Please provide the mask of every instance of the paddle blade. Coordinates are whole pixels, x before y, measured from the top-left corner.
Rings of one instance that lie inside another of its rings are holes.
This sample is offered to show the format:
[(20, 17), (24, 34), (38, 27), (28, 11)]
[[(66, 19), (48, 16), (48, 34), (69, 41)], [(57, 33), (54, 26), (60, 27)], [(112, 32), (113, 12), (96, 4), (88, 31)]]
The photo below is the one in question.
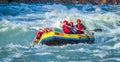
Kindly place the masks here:
[(92, 31), (98, 32), (102, 32), (102, 29), (95, 29)]

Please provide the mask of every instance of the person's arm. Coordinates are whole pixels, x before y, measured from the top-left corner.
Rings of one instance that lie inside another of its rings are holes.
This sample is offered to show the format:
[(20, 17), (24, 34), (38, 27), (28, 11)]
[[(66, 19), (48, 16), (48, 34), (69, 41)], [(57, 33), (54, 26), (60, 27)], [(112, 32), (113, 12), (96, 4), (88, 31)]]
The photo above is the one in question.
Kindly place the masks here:
[(60, 21), (60, 28), (62, 28), (62, 21)]
[(86, 28), (82, 23), (81, 25), (83, 26), (83, 30), (86, 30)]
[(50, 27), (50, 31), (54, 31), (54, 27)]
[(73, 27), (69, 25), (71, 24), (66, 25), (70, 28), (71, 28)]
[(78, 30), (79, 30), (77, 27), (77, 25), (75, 25), (75, 29)]

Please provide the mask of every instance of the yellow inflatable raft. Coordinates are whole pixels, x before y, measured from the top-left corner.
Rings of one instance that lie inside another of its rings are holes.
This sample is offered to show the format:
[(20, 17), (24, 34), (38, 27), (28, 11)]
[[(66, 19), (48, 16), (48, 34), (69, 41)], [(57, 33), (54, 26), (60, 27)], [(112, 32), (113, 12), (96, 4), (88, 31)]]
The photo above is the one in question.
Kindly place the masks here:
[(46, 32), (48, 33), (44, 33), (41, 38), (39, 42), (37, 43), (40, 44), (45, 44), (50, 46), (55, 45), (59, 45), (72, 44), (85, 43), (94, 43), (94, 36), (93, 35), (81, 34), (68, 34), (57, 32)]

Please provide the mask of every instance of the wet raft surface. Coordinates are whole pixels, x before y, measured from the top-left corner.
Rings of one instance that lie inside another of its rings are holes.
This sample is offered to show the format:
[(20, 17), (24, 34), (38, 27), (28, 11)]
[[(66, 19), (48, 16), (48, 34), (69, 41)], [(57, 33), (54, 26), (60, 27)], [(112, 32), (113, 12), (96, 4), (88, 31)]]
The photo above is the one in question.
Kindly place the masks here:
[[(45, 33), (42, 37), (42, 40), (40, 40), (41, 44), (45, 44), (50, 46), (57, 45), (61, 45), (72, 44), (85, 43), (90, 43), (88, 44), (94, 43), (94, 36), (90, 36), (83, 34), (82, 35), (78, 34), (68, 34), (60, 33), (56, 32), (58, 33), (54, 32), (50, 32), (46, 34)], [(54, 35), (54, 33), (55, 33), (55, 34)]]

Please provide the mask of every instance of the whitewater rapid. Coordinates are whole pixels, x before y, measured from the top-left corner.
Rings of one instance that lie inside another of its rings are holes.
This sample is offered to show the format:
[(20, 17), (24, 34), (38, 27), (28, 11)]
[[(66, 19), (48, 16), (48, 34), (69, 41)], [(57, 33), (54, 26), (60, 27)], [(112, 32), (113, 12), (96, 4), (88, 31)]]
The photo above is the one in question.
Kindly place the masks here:
[[(0, 4), (0, 62), (19, 62), (17, 61), (24, 62), (40, 62), (38, 61), (45, 62), (82, 62), (86, 61), (87, 62), (107, 62), (112, 61), (119, 62), (120, 60), (120, 14), (120, 5), (94, 5), (90, 4), (84, 5), (78, 4), (74, 5), (52, 4), (23, 4), (13, 3), (11, 4)], [(40, 28), (48, 27), (52, 27), (57, 31), (63, 32), (62, 31), (59, 27), (60, 23), (60, 21), (67, 20), (76, 23), (76, 19), (77, 19), (79, 18), (81, 19), (83, 24), (87, 27), (87, 30), (92, 30), (98, 28), (100, 28), (104, 31), (102, 32), (96, 32), (94, 33), (95, 37), (95, 43), (93, 44), (80, 44), (59, 46), (54, 46), (50, 47), (45, 45), (35, 47), (37, 48), (31, 48), (30, 50), (29, 45), (30, 45), (32, 40), (34, 39), (36, 30), (37, 30)]]

